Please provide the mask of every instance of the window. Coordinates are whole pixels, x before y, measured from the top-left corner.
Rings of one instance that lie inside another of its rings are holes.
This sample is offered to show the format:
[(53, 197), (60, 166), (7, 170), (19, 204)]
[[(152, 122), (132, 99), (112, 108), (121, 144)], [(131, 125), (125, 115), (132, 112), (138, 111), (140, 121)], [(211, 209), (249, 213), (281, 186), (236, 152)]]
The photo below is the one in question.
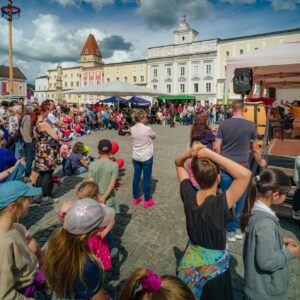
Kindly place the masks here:
[(241, 56), (244, 52), (243, 49), (240, 49), (239, 52)]
[(157, 69), (153, 69), (154, 78), (155, 77), (157, 77)]
[(180, 67), (180, 75), (183, 76), (185, 75), (185, 67)]
[(211, 83), (206, 83), (206, 92), (211, 92)]
[(226, 51), (226, 57), (229, 57), (230, 53), (229, 51)]
[(110, 82), (110, 78), (107, 78), (107, 82), (109, 83)]
[(56, 76), (54, 76), (54, 79), (56, 79)]
[(144, 76), (141, 76), (140, 79), (141, 82), (144, 82)]
[(167, 70), (167, 76), (171, 76), (171, 68), (168, 67)]
[(96, 82), (97, 85), (100, 85), (100, 81), (98, 79)]
[(79, 87), (79, 81), (77, 81), (76, 84), (77, 87)]
[(19, 91), (22, 91), (23, 89), (23, 87), (20, 83), (19, 85)]
[(254, 49), (255, 51), (258, 50), (258, 47), (255, 47)]
[(117, 82), (119, 79), (119, 77), (116, 77)]
[(206, 65), (206, 74), (211, 74), (211, 65)]
[(183, 93), (185, 92), (185, 84), (180, 84), (180, 92)]
[(52, 84), (50, 82), (49, 86), (50, 90), (52, 88)]
[(65, 83), (65, 87), (69, 86), (68, 85), (66, 81)]
[(85, 82), (84, 80), (84, 86), (88, 85), (87, 84), (86, 80)]
[(124, 81), (127, 82), (128, 82), (128, 77), (124, 77)]
[(194, 71), (194, 75), (198, 75), (199, 70), (199, 66), (198, 65), (194, 65), (194, 69), (193, 67)]
[(199, 88), (198, 83), (194, 83), (194, 92), (197, 93), (199, 92)]
[(71, 87), (73, 87), (73, 80), (71, 83)]
[(133, 76), (133, 82), (136, 83), (137, 79), (137, 77), (135, 76)]
[(56, 83), (54, 83), (54, 88), (56, 88)]
[(185, 39), (184, 35), (182, 38), (182, 41), (186, 40)]
[(153, 85), (153, 89), (156, 90), (157, 90), (157, 85)]
[(167, 84), (167, 92), (170, 93), (171, 93), (171, 84)]
[(71, 78), (73, 78), (73, 74), (71, 73), (70, 77), (71, 75)]
[(88, 55), (89, 53), (88, 48), (85, 49), (85, 54)]

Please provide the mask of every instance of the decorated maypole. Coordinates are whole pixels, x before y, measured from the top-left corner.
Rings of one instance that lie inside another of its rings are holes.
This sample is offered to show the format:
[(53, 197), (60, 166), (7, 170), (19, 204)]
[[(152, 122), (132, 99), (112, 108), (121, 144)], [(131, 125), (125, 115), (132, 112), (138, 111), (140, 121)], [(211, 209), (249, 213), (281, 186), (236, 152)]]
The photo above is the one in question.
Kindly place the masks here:
[(12, 0), (8, 0), (8, 5), (1, 8), (2, 16), (4, 18), (8, 21), (8, 35), (9, 41), (8, 45), (9, 51), (9, 62), (10, 78), (9, 89), (10, 97), (14, 96), (13, 95), (13, 58), (12, 37), (12, 21), (15, 19), (19, 19), (21, 10), (19, 7), (13, 6), (13, 2)]

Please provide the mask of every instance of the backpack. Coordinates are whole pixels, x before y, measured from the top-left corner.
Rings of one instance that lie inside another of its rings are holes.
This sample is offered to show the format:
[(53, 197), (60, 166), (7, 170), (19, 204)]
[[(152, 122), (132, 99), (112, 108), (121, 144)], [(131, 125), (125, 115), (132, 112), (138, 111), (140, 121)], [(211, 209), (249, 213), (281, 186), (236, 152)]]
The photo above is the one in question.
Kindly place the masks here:
[(71, 160), (68, 158), (67, 158), (64, 164), (63, 169), (64, 176), (69, 176), (73, 175), (73, 170)]

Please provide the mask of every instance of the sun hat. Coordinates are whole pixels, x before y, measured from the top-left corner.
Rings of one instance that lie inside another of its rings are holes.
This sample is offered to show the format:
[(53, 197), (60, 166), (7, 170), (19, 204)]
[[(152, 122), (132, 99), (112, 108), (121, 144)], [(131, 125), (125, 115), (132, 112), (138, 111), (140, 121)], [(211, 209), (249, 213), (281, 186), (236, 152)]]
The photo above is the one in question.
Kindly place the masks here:
[(63, 224), (63, 228), (67, 231), (72, 234), (79, 235), (89, 233), (95, 229), (109, 225), (114, 219), (115, 215), (115, 210), (102, 204), (101, 204), (94, 200), (89, 198), (87, 198), (80, 200), (76, 201), (67, 212)]
[(105, 153), (108, 152), (110, 152), (112, 149), (112, 145), (111, 141), (106, 139), (102, 139), (101, 141), (100, 139), (98, 146), (98, 150)]
[(0, 209), (7, 207), (10, 204), (22, 197), (30, 197), (37, 196), (41, 195), (42, 191), (41, 188), (39, 188), (31, 187), (23, 182), (19, 181), (7, 181), (9, 182), (1, 183), (0, 186)]

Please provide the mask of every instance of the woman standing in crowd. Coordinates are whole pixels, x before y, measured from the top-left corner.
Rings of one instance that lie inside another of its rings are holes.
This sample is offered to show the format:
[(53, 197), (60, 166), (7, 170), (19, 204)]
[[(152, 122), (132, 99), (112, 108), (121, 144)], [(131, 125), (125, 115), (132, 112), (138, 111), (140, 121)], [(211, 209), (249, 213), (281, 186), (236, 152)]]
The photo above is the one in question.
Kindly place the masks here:
[[(229, 270), (229, 261), (230, 257), (229, 252), (225, 250), (226, 244), (226, 235), (225, 226), (232, 217), (230, 210), (245, 191), (249, 183), (251, 175), (250, 171), (238, 164), (212, 151), (201, 144), (197, 144), (177, 157), (176, 162), (177, 175), (180, 182), (180, 193), (183, 201), (186, 218), (187, 231), (190, 239), (186, 251), (178, 269), (178, 277), (184, 281), (192, 290), (197, 299), (216, 299), (229, 300), (233, 299), (230, 275)], [(220, 173), (219, 166), (221, 166), (229, 172), (234, 179), (229, 189), (224, 193), (217, 195), (217, 190), (220, 179)], [(185, 161), (192, 157), (192, 169), (194, 176), (200, 187), (198, 191), (193, 187), (189, 179), (188, 174), (184, 166)]]
[[(192, 125), (189, 148), (190, 146), (190, 148), (195, 144), (200, 143), (212, 150), (213, 148), (213, 142), (214, 144), (216, 138), (215, 136), (208, 125), (208, 116), (206, 115), (199, 115), (201, 114), (197, 115), (194, 124)], [(192, 159), (188, 159), (187, 162), (187, 171), (189, 175), (190, 180), (195, 188), (199, 189), (199, 185), (195, 179), (192, 170), (191, 165)]]
[(22, 139), (24, 143), (24, 148), (25, 158), (26, 162), (25, 177), (29, 178), (31, 174), (31, 170), (34, 157), (35, 149), (35, 144), (33, 138), (33, 130), (32, 125), (31, 116), (33, 112), (33, 107), (28, 105), (24, 107), (24, 114), (21, 120), (20, 127), (20, 132)]
[[(104, 272), (99, 260), (91, 251), (88, 246), (87, 242), (89, 238), (97, 233), (107, 215), (105, 207), (93, 200), (88, 198), (76, 202), (71, 206), (64, 217), (63, 228), (60, 228), (53, 232), (48, 241), (48, 247), (45, 257), (44, 270), (48, 286), (53, 295), (54, 299), (79, 299), (106, 300), (106, 296), (104, 290), (102, 289), (104, 280)], [(113, 222), (113, 217), (109, 222)]]
[(58, 155), (58, 149), (57, 144), (60, 140), (60, 135), (56, 133), (56, 132), (46, 120), (49, 111), (48, 110), (46, 105), (42, 104), (35, 109), (32, 118), (33, 134), (36, 141), (35, 165), (35, 169), (38, 174), (36, 182), (36, 187), (42, 187), (42, 194), (41, 205), (52, 204), (54, 201), (52, 197), (53, 183), (51, 179), (54, 171), (56, 167), (56, 162)]
[(280, 228), (279, 221), (273, 210), (271, 209), (271, 205), (279, 205), (284, 202), (291, 187), (291, 183), (289, 177), (279, 170), (269, 168), (263, 171), (260, 175), (253, 178), (251, 187), (248, 196), (248, 200), (245, 205), (241, 218), (241, 230), (246, 233), (243, 252), (243, 256), (245, 272), (245, 292), (248, 299), (259, 299), (263, 300), (276, 299), (280, 300), (288, 299), (288, 262), (293, 258), (298, 258), (300, 247), (297, 241), (287, 237), (283, 237)]
[(148, 126), (146, 126), (147, 120), (147, 114), (144, 110), (140, 110), (136, 112), (135, 117), (136, 124), (131, 128), (131, 135), (133, 139), (133, 148), (132, 157), (134, 169), (133, 186), (133, 205), (135, 206), (139, 204), (142, 200), (139, 190), (139, 186), (142, 173), (143, 173), (144, 203), (144, 208), (152, 207), (155, 203), (152, 197), (152, 185), (151, 180), (153, 161), (153, 141), (156, 137), (156, 133)]

